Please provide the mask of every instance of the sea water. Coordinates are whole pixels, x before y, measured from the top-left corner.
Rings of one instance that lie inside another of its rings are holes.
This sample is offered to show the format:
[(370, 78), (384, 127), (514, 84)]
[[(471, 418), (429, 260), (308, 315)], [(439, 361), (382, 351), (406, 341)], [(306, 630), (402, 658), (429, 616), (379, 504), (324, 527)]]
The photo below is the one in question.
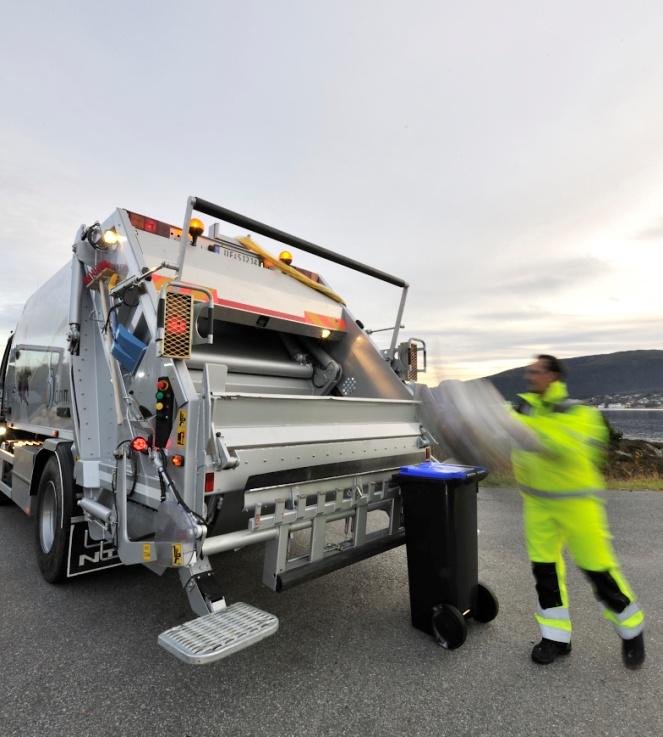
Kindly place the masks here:
[(639, 439), (663, 442), (663, 409), (601, 409), (604, 415), (612, 426), (623, 432), (624, 438)]

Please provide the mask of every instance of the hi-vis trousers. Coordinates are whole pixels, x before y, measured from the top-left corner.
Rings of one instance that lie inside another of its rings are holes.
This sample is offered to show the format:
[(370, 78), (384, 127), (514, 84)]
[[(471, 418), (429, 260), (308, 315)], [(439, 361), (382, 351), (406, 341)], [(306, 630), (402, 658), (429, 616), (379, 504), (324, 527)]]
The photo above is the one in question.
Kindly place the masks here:
[(539, 625), (542, 637), (564, 643), (570, 642), (572, 630), (565, 577), (563, 550), (567, 547), (576, 563), (590, 581), (605, 618), (610, 621), (623, 639), (632, 639), (643, 631), (644, 615), (633, 593), (619, 568), (613, 549), (603, 500), (594, 495), (557, 497), (553, 493), (537, 495), (523, 491), (525, 532), (528, 552), (536, 583), (539, 607), (535, 617)]

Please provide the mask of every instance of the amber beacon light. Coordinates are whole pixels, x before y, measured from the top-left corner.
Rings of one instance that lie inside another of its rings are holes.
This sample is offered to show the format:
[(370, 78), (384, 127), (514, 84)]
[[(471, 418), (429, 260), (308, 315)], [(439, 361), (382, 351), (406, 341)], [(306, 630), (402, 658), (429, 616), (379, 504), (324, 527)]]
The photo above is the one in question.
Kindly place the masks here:
[(192, 245), (196, 246), (196, 242), (198, 238), (204, 231), (204, 225), (202, 221), (196, 218), (190, 220), (188, 231), (192, 238)]

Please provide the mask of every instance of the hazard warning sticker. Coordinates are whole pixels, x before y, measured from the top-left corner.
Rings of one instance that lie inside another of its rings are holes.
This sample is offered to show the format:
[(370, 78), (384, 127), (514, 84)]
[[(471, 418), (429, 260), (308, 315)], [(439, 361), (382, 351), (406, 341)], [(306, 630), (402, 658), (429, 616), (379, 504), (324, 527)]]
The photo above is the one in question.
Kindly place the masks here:
[(172, 566), (181, 566), (183, 563), (183, 552), (181, 543), (176, 543), (172, 545)]
[(185, 409), (180, 409), (178, 413), (177, 426), (177, 445), (182, 447), (185, 446), (186, 440), (186, 431), (187, 413)]

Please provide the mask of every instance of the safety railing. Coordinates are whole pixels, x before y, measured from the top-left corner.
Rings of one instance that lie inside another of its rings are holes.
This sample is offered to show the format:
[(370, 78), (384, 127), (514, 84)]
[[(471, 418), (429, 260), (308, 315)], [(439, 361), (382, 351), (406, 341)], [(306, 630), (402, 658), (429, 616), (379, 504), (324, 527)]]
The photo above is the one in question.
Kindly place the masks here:
[(393, 359), (395, 354), (399, 330), (404, 310), (409, 284), (399, 277), (392, 275), (288, 233), (198, 197), (190, 196), (187, 203), (181, 236), (180, 235), (181, 247), (177, 276), (181, 279), (188, 242), (189, 226), (194, 211), (202, 213), (261, 235), (356, 271), (401, 288), (402, 292), (389, 351), (389, 358)]

